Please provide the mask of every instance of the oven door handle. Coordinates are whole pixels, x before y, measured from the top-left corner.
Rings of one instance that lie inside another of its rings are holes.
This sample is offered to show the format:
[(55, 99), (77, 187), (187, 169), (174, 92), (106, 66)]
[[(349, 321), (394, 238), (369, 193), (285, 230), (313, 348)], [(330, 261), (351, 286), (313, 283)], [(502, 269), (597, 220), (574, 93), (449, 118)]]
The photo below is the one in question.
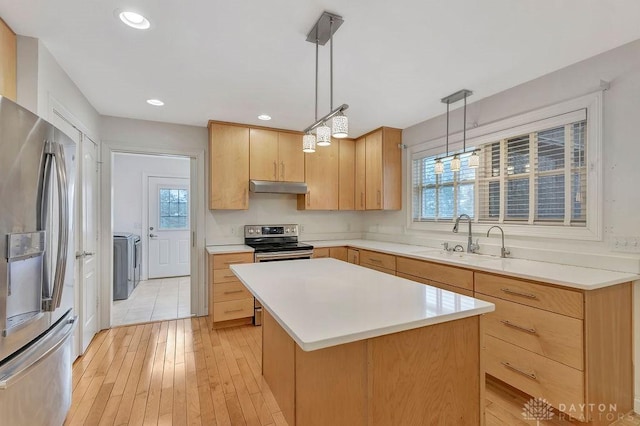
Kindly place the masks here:
[(288, 252), (266, 253), (255, 253), (255, 259), (257, 263), (262, 260), (279, 259), (290, 259), (292, 260), (302, 258), (307, 258), (312, 257), (313, 251), (286, 251)]

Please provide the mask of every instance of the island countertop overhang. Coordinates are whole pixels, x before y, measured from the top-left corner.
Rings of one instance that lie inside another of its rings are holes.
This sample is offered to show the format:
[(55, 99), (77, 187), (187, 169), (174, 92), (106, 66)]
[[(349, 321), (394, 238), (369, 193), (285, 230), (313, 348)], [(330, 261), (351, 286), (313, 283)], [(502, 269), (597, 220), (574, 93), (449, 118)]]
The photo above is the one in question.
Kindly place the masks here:
[(305, 352), (469, 317), (493, 311), (495, 305), (480, 300), (329, 258), (232, 265), (231, 270), (300, 347)]

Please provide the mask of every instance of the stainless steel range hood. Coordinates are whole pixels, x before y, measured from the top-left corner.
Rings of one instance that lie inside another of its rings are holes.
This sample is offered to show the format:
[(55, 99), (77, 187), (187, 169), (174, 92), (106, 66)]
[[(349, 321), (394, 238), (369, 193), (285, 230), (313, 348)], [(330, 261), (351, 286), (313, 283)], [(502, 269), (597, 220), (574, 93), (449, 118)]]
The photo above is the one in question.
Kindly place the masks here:
[(250, 191), (256, 193), (275, 193), (298, 194), (307, 194), (307, 184), (304, 182), (282, 182), (272, 181), (250, 180)]

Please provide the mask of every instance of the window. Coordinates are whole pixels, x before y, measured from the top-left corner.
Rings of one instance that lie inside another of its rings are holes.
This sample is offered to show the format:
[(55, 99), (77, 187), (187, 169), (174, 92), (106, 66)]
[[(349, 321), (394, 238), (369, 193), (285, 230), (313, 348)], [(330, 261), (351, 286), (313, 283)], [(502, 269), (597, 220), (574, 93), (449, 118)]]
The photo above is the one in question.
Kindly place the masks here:
[(188, 229), (189, 226), (188, 189), (159, 188), (159, 210), (160, 214), (159, 229), (168, 230)]
[[(443, 139), (412, 146), (410, 175), (412, 208), (408, 216), (409, 228), (433, 231), (449, 231), (450, 222), (461, 214), (468, 214), (477, 224), (502, 224), (510, 234), (582, 239), (600, 239), (602, 231), (602, 217), (598, 207), (601, 203), (601, 175), (600, 169), (601, 146), (601, 94), (597, 93), (467, 131), (467, 152), (474, 146), (480, 156), (480, 166), (476, 169), (469, 169), (466, 162), (470, 153), (461, 155), (462, 165), (460, 172), (450, 172), (450, 158), (444, 159), (445, 172), (439, 176), (434, 173), (435, 160), (443, 155)], [(461, 149), (461, 134), (449, 136), (454, 140), (453, 149)]]

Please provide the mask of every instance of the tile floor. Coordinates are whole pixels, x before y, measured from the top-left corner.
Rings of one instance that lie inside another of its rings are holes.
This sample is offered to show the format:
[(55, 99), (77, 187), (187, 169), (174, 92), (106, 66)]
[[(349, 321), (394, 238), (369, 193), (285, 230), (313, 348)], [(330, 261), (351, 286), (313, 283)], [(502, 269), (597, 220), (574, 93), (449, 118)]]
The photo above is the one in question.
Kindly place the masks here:
[(190, 276), (141, 281), (127, 300), (114, 301), (112, 307), (112, 326), (116, 326), (163, 320), (168, 320), (190, 317)]

